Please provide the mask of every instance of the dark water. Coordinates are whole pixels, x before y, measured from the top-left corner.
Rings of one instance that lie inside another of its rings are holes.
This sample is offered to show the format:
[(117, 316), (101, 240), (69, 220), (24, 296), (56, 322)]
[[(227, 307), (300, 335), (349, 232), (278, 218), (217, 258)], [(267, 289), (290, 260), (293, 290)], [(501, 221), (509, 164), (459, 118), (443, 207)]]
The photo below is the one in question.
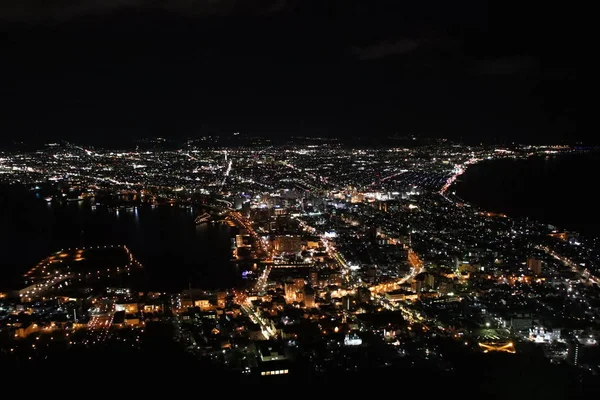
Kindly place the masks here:
[(0, 287), (11, 286), (16, 283), (18, 275), (51, 253), (61, 248), (87, 245), (124, 244), (130, 248), (135, 256), (145, 267), (147, 288), (158, 290), (178, 290), (188, 287), (190, 279), (194, 287), (211, 288), (225, 288), (234, 286), (239, 275), (231, 264), (231, 227), (219, 224), (207, 224), (196, 226), (193, 221), (198, 212), (178, 207), (162, 206), (153, 209), (148, 206), (132, 211), (121, 210), (117, 213), (99, 206), (94, 210), (85, 202), (50, 204), (24, 189), (2, 188), (0, 194), (0, 265), (2, 269)]
[(598, 174), (600, 170), (600, 151), (588, 152), (546, 157), (538, 156), (522, 160), (502, 160), (486, 161), (471, 167), (460, 178), (456, 185), (452, 188), (458, 196), (469, 202), (489, 211), (501, 212), (516, 217), (527, 217), (565, 229), (576, 231), (589, 237), (600, 237), (600, 221), (598, 208), (597, 187), (599, 183)]

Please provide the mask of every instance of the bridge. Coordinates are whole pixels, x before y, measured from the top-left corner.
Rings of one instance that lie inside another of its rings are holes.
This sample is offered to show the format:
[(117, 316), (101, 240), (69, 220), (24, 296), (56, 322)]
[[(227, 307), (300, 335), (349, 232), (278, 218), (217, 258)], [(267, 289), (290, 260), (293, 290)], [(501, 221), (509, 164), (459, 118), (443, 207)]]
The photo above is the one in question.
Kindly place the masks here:
[(195, 218), (195, 222), (196, 224), (200, 224), (205, 222), (209, 222), (211, 219), (212, 218), (210, 214), (206, 213), (201, 214), (203, 215), (198, 216)]
[(228, 207), (226, 208), (231, 208), (233, 207), (233, 203), (229, 201), (222, 199), (215, 199), (215, 201), (225, 204)]

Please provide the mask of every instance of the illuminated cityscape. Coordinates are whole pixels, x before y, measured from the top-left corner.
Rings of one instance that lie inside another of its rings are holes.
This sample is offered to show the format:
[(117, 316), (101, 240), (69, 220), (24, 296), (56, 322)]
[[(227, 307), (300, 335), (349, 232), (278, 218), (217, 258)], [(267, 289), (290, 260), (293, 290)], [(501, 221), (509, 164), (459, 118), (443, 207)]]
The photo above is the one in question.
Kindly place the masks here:
[(287, 389), (317, 387), (316, 396), (327, 396), (321, 387), (342, 389), (366, 386), (372, 394), (389, 385), (398, 397), (502, 399), (592, 399), (600, 390), (600, 224), (596, 186), (600, 160), (600, 136), (576, 130), (577, 32), (570, 3), (531, 3), (280, 0), (59, 1), (3, 0), (0, 5), (2, 87), (0, 91), (0, 360), (3, 381), (74, 394), (126, 395), (116, 388), (151, 389), (153, 397), (174, 396), (177, 389), (199, 396), (250, 396), (244, 385), (268, 389), (261, 396), (278, 395), (278, 384)]
[(0, 178), (5, 184), (26, 186), (35, 198), (49, 207), (75, 205), (96, 212), (101, 209), (110, 214), (131, 214), (166, 207), (188, 210), (189, 226), (222, 225), (231, 231), (231, 262), (237, 265), (240, 279), (236, 286), (211, 291), (191, 284), (173, 292), (143, 286), (145, 268), (128, 246), (119, 244), (58, 249), (22, 275), (22, 285), (2, 293), (0, 316), (3, 354), (10, 360), (33, 365), (49, 355), (101, 348), (125, 349), (135, 355), (149, 333), (165, 325), (182, 353), (248, 379), (279, 379), (300, 373), (318, 375), (395, 366), (426, 366), (444, 374), (456, 373), (456, 354), (493, 357), (496, 352), (516, 356), (541, 351), (548, 363), (563, 364), (596, 375), (598, 366), (583, 356), (597, 351), (600, 261), (597, 242), (546, 224), (482, 210), (456, 196), (453, 184), (470, 166), (484, 160), (517, 159), (577, 152), (569, 146), (473, 147), (436, 140), (424, 146), (377, 149), (351, 148), (335, 142), (316, 145), (259, 145), (205, 148), (189, 142), (179, 150), (107, 150), (66, 143), (50, 144), (35, 152), (7, 152), (0, 154)]

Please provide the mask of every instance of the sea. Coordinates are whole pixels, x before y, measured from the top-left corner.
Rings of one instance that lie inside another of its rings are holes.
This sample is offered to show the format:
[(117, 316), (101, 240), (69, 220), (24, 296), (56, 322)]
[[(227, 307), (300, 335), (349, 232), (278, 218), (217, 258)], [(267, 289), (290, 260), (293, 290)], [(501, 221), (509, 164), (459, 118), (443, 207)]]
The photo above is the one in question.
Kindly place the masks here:
[(63, 248), (104, 245), (126, 245), (144, 267), (144, 289), (162, 291), (178, 291), (190, 287), (210, 290), (234, 287), (239, 283), (241, 273), (232, 261), (232, 240), (236, 229), (220, 223), (194, 224), (194, 218), (203, 212), (197, 209), (166, 205), (153, 207), (145, 205), (132, 209), (115, 210), (100, 206), (93, 207), (89, 201), (69, 202), (48, 202), (39, 194), (21, 187), (3, 189), (0, 195), (0, 288), (6, 290), (19, 285), (21, 274), (52, 253)]
[(554, 226), (558, 229), (573, 231), (592, 239), (600, 236), (600, 214), (598, 206), (598, 189), (600, 169), (600, 151), (593, 149), (571, 153), (534, 156), (524, 159), (507, 159), (487, 160), (469, 167), (451, 188), (462, 199), (487, 211), (500, 212), (516, 218), (527, 218)]

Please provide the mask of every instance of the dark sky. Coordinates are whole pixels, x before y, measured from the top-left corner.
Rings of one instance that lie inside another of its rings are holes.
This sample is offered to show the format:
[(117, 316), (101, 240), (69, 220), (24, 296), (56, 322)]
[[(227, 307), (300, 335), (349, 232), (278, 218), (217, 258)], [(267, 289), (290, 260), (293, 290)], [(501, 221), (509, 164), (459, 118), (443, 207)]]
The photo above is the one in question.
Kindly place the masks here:
[(218, 0), (84, 0), (80, 1), (6, 0), (1, 2), (0, 69), (4, 78), (0, 90), (0, 130), (4, 140), (122, 138), (150, 136), (183, 137), (234, 131), (273, 135), (385, 136), (396, 133), (482, 140), (505, 138), (536, 142), (581, 139), (575, 129), (575, 31), (566, 9), (484, 2), (412, 1), (292, 0), (288, 1)]

